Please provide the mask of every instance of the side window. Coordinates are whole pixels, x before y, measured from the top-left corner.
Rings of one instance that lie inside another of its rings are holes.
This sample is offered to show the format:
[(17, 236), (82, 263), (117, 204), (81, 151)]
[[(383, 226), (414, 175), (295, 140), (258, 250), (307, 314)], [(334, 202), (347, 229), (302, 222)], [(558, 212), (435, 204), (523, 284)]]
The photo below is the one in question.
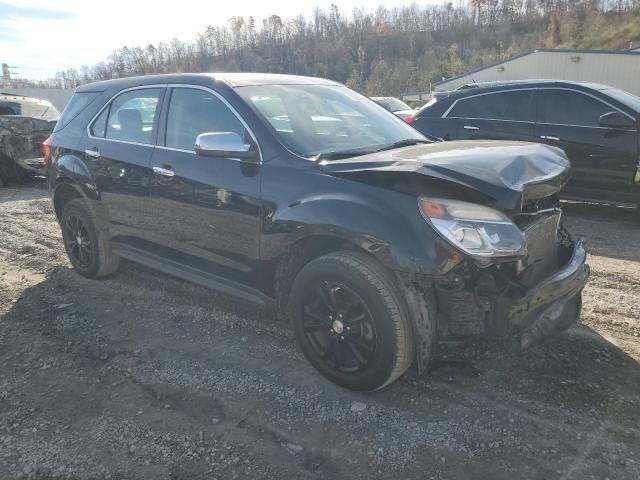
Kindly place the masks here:
[(533, 121), (532, 108), (532, 90), (515, 90), (513, 91), (499, 92), (476, 96), (460, 100), (448, 115), (448, 117), (505, 120), (516, 121)]
[(109, 115), (109, 107), (106, 107), (100, 114), (97, 118), (92, 125), (90, 129), (93, 136), (103, 138), (105, 137), (106, 133), (107, 120)]
[(115, 98), (107, 108), (99, 115), (91, 126), (91, 131), (94, 136), (110, 139), (153, 145), (156, 125), (155, 119), (161, 91), (159, 88), (149, 88), (147, 89), (138, 89), (123, 93)]
[(201, 133), (224, 132), (234, 132), (244, 139), (246, 134), (244, 126), (234, 113), (216, 96), (204, 90), (188, 88), (174, 88), (172, 92), (168, 111), (165, 144), (168, 147), (186, 150), (194, 150), (196, 137)]
[(546, 123), (579, 126), (598, 126), (600, 116), (613, 110), (611, 107), (587, 95), (578, 92), (567, 90), (542, 89), (538, 91), (536, 101), (538, 112), (538, 123)]

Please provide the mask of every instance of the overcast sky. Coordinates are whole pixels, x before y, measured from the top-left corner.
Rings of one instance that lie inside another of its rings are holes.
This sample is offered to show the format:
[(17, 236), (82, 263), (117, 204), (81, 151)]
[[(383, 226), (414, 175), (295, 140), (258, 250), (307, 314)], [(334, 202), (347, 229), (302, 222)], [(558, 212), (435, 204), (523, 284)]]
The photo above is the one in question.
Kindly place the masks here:
[[(350, 13), (354, 7), (363, 8), (368, 11), (374, 11), (380, 3), (389, 8), (412, 3), (412, 0), (309, 0), (208, 0), (149, 1), (127, 0), (0, 0), (0, 63), (8, 63), (17, 77), (36, 79), (52, 78), (57, 71), (69, 68), (78, 68), (84, 64), (91, 66), (106, 59), (113, 50), (122, 46), (143, 46), (161, 41), (168, 41), (175, 37), (190, 42), (209, 25), (226, 24), (230, 17), (236, 15), (246, 17), (253, 15), (258, 21), (274, 13), (288, 19), (301, 13), (309, 19), (316, 4), (327, 11), (331, 3), (337, 3), (343, 13)], [(415, 3), (432, 3), (437, 0), (423, 0)]]

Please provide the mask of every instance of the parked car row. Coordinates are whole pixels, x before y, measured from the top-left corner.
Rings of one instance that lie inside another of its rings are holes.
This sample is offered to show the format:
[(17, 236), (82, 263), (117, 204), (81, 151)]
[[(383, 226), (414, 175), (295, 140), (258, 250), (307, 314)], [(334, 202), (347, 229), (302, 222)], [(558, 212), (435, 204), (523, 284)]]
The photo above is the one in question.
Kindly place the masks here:
[(387, 110), (393, 113), (400, 118), (405, 119), (415, 114), (418, 110), (413, 109), (408, 105), (402, 101), (394, 97), (371, 97), (372, 100)]
[[(178, 74), (113, 80), (79, 87), (46, 143), (45, 158), (50, 195), (71, 264), (77, 272), (92, 279), (114, 273), (123, 257), (261, 305), (272, 305), (290, 321), (303, 354), (320, 373), (340, 385), (357, 390), (375, 390), (390, 384), (416, 362), (419, 371), (429, 370), (441, 341), (480, 336), (499, 339), (514, 349), (528, 349), (580, 320), (582, 290), (589, 276), (584, 247), (563, 227), (558, 195), (571, 175), (566, 153), (553, 145), (491, 140), (435, 142), (362, 95), (334, 82), (315, 78), (262, 74)], [(427, 109), (419, 111), (413, 124), (419, 124)]]
[(640, 140), (638, 126), (640, 115), (640, 98), (618, 89), (596, 84), (564, 81), (511, 81), (468, 85), (454, 91), (436, 94), (432, 100), (407, 120), (415, 129), (448, 140), (468, 140), (485, 139), (535, 142), (561, 148), (568, 155), (572, 168), (572, 175), (561, 195), (566, 198), (640, 207)]

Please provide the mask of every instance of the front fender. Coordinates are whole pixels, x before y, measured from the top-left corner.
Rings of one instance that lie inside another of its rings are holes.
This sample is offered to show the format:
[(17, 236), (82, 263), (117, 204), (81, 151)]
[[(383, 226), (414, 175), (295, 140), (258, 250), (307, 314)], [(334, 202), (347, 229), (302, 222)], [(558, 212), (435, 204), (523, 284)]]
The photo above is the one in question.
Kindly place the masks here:
[(386, 195), (364, 197), (357, 194), (334, 192), (311, 195), (284, 207), (267, 213), (263, 232), (262, 253), (264, 259), (276, 258), (286, 252), (291, 245), (306, 237), (325, 236), (342, 239), (356, 245), (372, 254), (387, 267), (395, 271), (428, 275), (437, 275), (446, 271), (452, 250), (420, 216), (415, 197), (385, 190)]

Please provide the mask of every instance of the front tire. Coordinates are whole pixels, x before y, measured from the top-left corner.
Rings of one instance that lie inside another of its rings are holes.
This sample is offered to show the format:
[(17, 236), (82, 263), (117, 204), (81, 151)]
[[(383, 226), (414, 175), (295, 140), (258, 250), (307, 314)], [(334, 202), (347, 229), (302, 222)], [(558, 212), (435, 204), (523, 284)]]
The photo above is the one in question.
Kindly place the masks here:
[(64, 207), (60, 223), (66, 252), (73, 267), (80, 274), (89, 278), (100, 278), (114, 273), (119, 265), (119, 258), (112, 253), (108, 239), (105, 233), (96, 228), (96, 222), (82, 199), (72, 199)]
[(306, 358), (322, 375), (341, 386), (354, 390), (371, 391), (383, 388), (404, 373), (413, 361), (415, 351), (408, 314), (402, 295), (395, 286), (393, 276), (373, 258), (361, 252), (341, 251), (322, 256), (303, 267), (295, 279), (289, 296), (288, 315), (292, 321), (296, 337)]

